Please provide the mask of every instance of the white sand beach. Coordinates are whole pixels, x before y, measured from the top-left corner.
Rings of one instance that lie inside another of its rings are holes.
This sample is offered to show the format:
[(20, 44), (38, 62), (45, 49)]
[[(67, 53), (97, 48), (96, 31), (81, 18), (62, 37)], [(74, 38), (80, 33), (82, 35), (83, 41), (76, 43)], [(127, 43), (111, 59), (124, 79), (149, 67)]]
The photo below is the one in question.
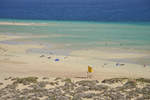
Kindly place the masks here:
[[(93, 74), (93, 79), (104, 80), (102, 79), (117, 77), (130, 77), (135, 78), (140, 77), (149, 78), (150, 74), (150, 67), (148, 66), (144, 67), (143, 65), (127, 63), (122, 63), (124, 64), (121, 66), (116, 66), (116, 63), (121, 63), (123, 62), (114, 62), (108, 59), (117, 58), (121, 58), (125, 59), (143, 57), (148, 55), (148, 53), (138, 53), (128, 52), (116, 50), (106, 50), (100, 49), (103, 51), (93, 50), (76, 50), (71, 52), (69, 56), (65, 56), (52, 54), (29, 53), (25, 51), (31, 48), (44, 48), (44, 45), (32, 44), (13, 45), (7, 44), (2, 44), (1, 42), (0, 47), (0, 70), (1, 76), (0, 74), (1, 79), (5, 77), (14, 76), (12, 77), (25, 76), (43, 76), (56, 77), (60, 77), (79, 78), (86, 77), (87, 73), (87, 69), (88, 65), (92, 66), (94, 71)], [(23, 37), (18, 36), (0, 35), (0, 41), (3, 40), (21, 38)], [(55, 61), (55, 59), (59, 59), (59, 61)]]

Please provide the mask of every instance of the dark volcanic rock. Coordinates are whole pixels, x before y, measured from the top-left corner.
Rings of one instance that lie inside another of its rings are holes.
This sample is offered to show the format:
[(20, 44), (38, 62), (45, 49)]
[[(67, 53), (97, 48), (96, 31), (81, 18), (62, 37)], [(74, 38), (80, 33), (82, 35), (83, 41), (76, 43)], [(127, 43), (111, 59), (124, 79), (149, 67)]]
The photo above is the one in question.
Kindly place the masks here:
[(46, 77), (41, 78), (44, 80), (48, 80), (50, 78)]
[(59, 96), (63, 94), (61, 90), (56, 88), (55, 90), (54, 88), (53, 94), (54, 92), (55, 96)]
[(24, 78), (15, 78), (11, 80), (14, 81), (13, 84), (20, 84), (29, 85), (31, 83), (36, 83), (38, 78), (39, 77), (28, 77)]
[(135, 100), (144, 100), (144, 97), (140, 97)]
[(70, 100), (72, 98), (65, 96), (58, 96), (57, 95), (56, 100)]
[(37, 85), (41, 87), (45, 87), (47, 84), (51, 84), (47, 81), (40, 81), (42, 82), (37, 82)]
[[(57, 79), (53, 81), (54, 86), (50, 88), (46, 88), (46, 85), (50, 85), (52, 83), (48, 81), (40, 81), (40, 82), (34, 77), (29, 77), (25, 78), (19, 78), (12, 80), (15, 82), (11, 84), (10, 84), (5, 87), (0, 89), (0, 100), (38, 100), (42, 98), (46, 98), (43, 100), (80, 100), (84, 99), (97, 100), (139, 100), (150, 100), (150, 85), (145, 85), (150, 83), (143, 84), (142, 87), (139, 87), (140, 84), (139, 84), (134, 81), (129, 81), (122, 85), (118, 87), (113, 87), (107, 85), (109, 84), (104, 85), (97, 82), (99, 81), (93, 80), (85, 80), (79, 81), (75, 83), (68, 78), (64, 79), (57, 78)], [(24, 85), (24, 82), (28, 82), (30, 83), (26, 86), (29, 87), (21, 90), (16, 87), (23, 83)], [(59, 82), (64, 82), (64, 85), (57, 85), (56, 82), (59, 84)], [(114, 82), (119, 82), (119, 79), (118, 81), (114, 81), (114, 78), (113, 81)]]
[(128, 78), (114, 78), (110, 79), (106, 79), (101, 82), (103, 83), (112, 84), (120, 82), (122, 83), (124, 80), (128, 80)]
[(77, 100), (77, 98), (81, 99), (82, 98), (93, 98), (95, 95), (95, 93), (77, 93), (72, 97), (76, 100)]
[(143, 78), (139, 78), (137, 79), (136, 80), (136, 81), (144, 83), (150, 83), (150, 79)]
[(57, 99), (53, 96), (50, 96), (47, 98), (43, 100), (55, 100)]
[(141, 91), (142, 91), (142, 94), (150, 94), (150, 86), (146, 86), (144, 87), (143, 87)]
[(8, 85), (4, 88), (9, 89), (17, 89), (15, 88), (19, 85), (15, 84), (12, 84)]
[(90, 90), (100, 91), (105, 90), (107, 90), (109, 87), (105, 85), (94, 85), (96, 86), (92, 86), (91, 85)]
[(96, 81), (98, 80), (84, 80), (76, 82), (76, 84), (84, 86), (88, 86), (95, 85), (100, 82)]
[(123, 86), (123, 88), (127, 89), (136, 88), (136, 82), (134, 81), (130, 81), (126, 82)]
[(73, 100), (82, 100), (82, 96), (84, 96), (80, 93), (78, 93), (74, 95), (72, 99)]
[(130, 98), (134, 98), (139, 96), (139, 93), (135, 90), (131, 90), (133, 91), (130, 91), (126, 93), (128, 95), (125, 97)]
[(0, 82), (0, 85), (2, 85), (4, 84)]
[(95, 93), (84, 93), (83, 96), (83, 98), (91, 98), (95, 96)]
[(9, 78), (5, 78), (4, 80), (9, 80), (13, 78), (11, 77), (7, 77)]
[(101, 96), (97, 97), (94, 97), (93, 100), (112, 100), (112, 99), (106, 96)]
[(88, 91), (89, 89), (89, 87), (85, 86), (79, 86), (81, 87), (77, 87), (74, 92), (76, 93), (80, 93), (84, 91)]

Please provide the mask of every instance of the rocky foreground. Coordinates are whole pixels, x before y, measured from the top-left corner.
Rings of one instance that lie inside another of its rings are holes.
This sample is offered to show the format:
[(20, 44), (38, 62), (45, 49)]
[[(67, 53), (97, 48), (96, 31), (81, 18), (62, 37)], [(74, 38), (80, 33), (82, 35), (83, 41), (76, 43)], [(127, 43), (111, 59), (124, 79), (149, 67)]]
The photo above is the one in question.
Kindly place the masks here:
[(150, 80), (148, 79), (141, 78), (137, 79), (119, 78), (107, 79), (100, 82), (96, 80), (86, 79), (82, 80), (74, 81), (68, 78), (59, 78), (51, 79), (47, 77), (44, 77), (40, 79), (37, 77), (16, 78), (15, 78), (9, 77), (10, 78), (5, 78), (5, 81), (9, 81), (10, 83), (6, 85), (4, 83), (0, 83), (0, 88), (1, 86), (0, 93), (0, 100), (150, 100)]

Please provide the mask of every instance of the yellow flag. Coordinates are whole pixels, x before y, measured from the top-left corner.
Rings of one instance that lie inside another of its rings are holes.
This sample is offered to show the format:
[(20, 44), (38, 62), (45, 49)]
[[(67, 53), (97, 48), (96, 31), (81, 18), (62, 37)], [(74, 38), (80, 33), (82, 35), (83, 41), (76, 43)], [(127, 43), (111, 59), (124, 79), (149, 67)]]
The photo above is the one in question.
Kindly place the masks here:
[(93, 72), (93, 71), (92, 67), (88, 66), (88, 71), (89, 73)]

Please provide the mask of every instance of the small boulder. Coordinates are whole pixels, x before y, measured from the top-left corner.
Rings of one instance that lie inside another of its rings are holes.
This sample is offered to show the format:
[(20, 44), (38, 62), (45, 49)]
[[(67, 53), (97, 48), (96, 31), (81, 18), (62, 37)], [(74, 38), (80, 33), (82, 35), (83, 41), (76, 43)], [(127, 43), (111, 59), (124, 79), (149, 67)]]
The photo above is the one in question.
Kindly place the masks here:
[(136, 84), (137, 85), (135, 81), (130, 81), (126, 82), (123, 86), (123, 88), (127, 89), (136, 88)]

